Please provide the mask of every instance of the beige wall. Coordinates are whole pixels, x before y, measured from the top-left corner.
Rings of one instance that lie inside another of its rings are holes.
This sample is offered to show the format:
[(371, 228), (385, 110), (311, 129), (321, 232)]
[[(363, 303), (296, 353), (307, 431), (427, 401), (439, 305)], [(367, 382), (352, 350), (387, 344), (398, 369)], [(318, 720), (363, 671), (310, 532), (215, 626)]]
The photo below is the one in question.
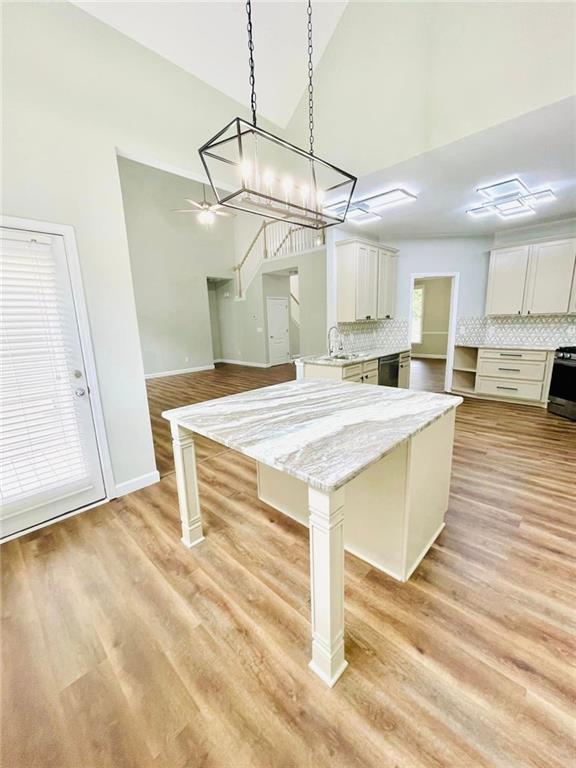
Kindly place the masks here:
[[(299, 276), (300, 304), (300, 355), (323, 353), (326, 347), (326, 248), (319, 248), (305, 253), (264, 262), (247, 290), (245, 299), (239, 301), (234, 299), (234, 287), (232, 282), (218, 286), (217, 291), (223, 359), (267, 365), (269, 361), (267, 345), (265, 294), (269, 289), (264, 286), (265, 276), (272, 272), (297, 269)], [(288, 295), (286, 282), (285, 293), (276, 295)]]
[(451, 278), (434, 278), (432, 279), (419, 279), (414, 282), (414, 287), (424, 287), (423, 328), (422, 344), (412, 344), (412, 356), (424, 355), (445, 356), (447, 352), (447, 346), (450, 312)]
[(201, 224), (196, 216), (173, 213), (175, 208), (190, 207), (184, 199), (202, 200), (202, 184), (125, 159), (118, 158), (136, 306), (145, 373), (151, 374), (211, 366), (214, 362), (207, 277), (232, 276), (234, 261), (233, 217), (219, 217), (211, 227)]
[(116, 153), (118, 147), (131, 156), (200, 174), (202, 168), (195, 149), (235, 115), (249, 116), (244, 107), (68, 3), (9, 3), (4, 5), (3, 96), (3, 212), (8, 215), (69, 224), (75, 227), (113, 471), (117, 483), (130, 481), (154, 471), (155, 467)]

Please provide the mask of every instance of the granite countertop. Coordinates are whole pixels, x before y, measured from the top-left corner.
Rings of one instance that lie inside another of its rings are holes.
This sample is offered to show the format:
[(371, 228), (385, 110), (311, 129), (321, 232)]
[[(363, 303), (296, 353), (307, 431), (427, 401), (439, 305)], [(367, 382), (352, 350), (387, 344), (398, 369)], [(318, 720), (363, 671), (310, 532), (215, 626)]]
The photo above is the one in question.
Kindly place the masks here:
[(546, 344), (517, 344), (496, 342), (492, 343), (486, 341), (477, 344), (463, 343), (457, 341), (454, 346), (483, 349), (500, 349), (523, 350), (546, 351), (553, 351), (564, 344), (559, 344), (555, 345), (550, 343)]
[(299, 362), (306, 363), (317, 365), (322, 365), (336, 367), (343, 367), (361, 363), (389, 355), (396, 354), (403, 352), (410, 352), (411, 348), (410, 345), (405, 345), (401, 346), (391, 347), (372, 350), (368, 353), (359, 354), (351, 359), (337, 359), (328, 357), (328, 355), (302, 357)]
[(229, 447), (258, 461), (295, 477), (322, 491), (329, 492), (341, 487), (371, 465), (461, 403), (461, 397), (402, 389), (326, 380), (305, 380), (292, 381), (163, 412), (163, 417), (183, 427)]

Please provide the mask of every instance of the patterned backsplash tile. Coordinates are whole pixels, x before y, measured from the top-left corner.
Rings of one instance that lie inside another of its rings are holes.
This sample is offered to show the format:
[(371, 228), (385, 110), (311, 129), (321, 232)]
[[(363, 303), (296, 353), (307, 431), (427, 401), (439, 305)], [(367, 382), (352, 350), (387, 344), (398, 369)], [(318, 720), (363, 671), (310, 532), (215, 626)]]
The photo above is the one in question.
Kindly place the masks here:
[(526, 317), (474, 317), (460, 318), (457, 323), (456, 336), (456, 344), (463, 344), (485, 346), (492, 344), (509, 344), (513, 346), (528, 346), (532, 344), (536, 346), (550, 345), (555, 347), (576, 345), (576, 316), (545, 315)]
[(367, 353), (371, 351), (393, 347), (409, 346), (409, 324), (407, 320), (390, 319), (378, 321), (363, 321), (352, 323), (338, 323), (338, 329), (341, 335), (344, 351), (348, 353)]

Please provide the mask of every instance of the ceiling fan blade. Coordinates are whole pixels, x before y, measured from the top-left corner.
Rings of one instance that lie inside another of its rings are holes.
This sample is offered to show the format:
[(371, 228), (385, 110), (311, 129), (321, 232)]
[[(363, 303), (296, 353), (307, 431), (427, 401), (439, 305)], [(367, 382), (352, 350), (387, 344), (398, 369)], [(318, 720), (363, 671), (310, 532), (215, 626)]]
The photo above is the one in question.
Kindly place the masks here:
[(218, 210), (212, 209), (212, 211), (215, 215), (227, 217), (234, 215), (232, 213)]
[(193, 209), (173, 209), (172, 212), (183, 213), (199, 214), (201, 211)]
[(187, 199), (186, 197), (186, 202), (188, 202), (192, 205), (200, 209), (204, 208), (202, 207), (204, 206), (200, 203), (191, 199)]

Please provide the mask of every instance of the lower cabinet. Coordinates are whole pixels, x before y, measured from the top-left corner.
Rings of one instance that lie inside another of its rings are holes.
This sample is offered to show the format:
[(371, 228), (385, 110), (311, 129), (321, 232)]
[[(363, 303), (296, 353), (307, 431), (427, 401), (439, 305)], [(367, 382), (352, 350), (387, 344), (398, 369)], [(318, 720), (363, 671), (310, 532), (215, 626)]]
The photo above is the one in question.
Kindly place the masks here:
[(405, 352), (400, 355), (399, 369), (398, 382), (398, 387), (403, 388), (409, 388), (410, 382), (410, 363), (411, 357), (410, 352)]
[[(365, 384), (378, 385), (378, 371), (379, 359), (377, 358), (368, 361), (340, 366), (332, 365), (327, 366), (304, 362), (304, 378), (317, 378), (334, 379)], [(401, 354), (398, 386), (407, 388), (409, 384), (410, 351)]]
[(455, 346), (452, 391), (464, 395), (489, 399), (505, 400), (543, 406), (547, 405), (554, 352), (544, 350), (460, 347)]

